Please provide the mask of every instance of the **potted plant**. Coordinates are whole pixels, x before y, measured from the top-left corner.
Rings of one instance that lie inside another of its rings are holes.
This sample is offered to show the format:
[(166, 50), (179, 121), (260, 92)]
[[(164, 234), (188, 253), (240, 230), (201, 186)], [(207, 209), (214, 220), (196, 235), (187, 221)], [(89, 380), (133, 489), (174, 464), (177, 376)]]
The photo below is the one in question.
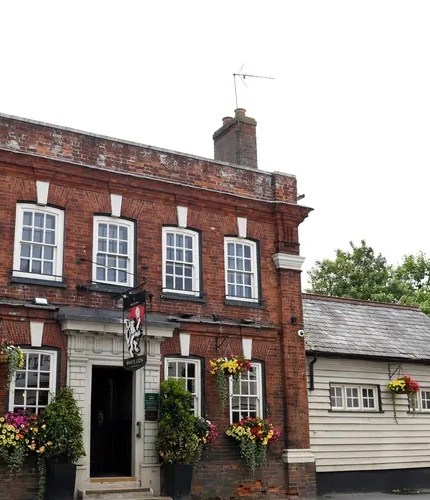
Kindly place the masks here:
[(280, 437), (280, 433), (268, 420), (260, 418), (252, 418), (246, 417), (239, 422), (230, 425), (225, 433), (239, 442), (240, 452), (241, 457), (245, 462), (252, 478), (254, 478), (256, 468), (266, 464), (267, 456), (267, 446), (269, 445)]
[(192, 413), (192, 395), (186, 390), (184, 380), (170, 378), (163, 381), (160, 388), (160, 410), (156, 443), (158, 449), (163, 460), (163, 468), (165, 476), (165, 482), (166, 494), (176, 500), (186, 500), (190, 499), (193, 466), (198, 459), (201, 452), (199, 437), (196, 433), (196, 418)]
[(72, 389), (66, 387), (59, 390), (52, 401), (48, 404), (43, 413), (44, 441), (53, 443), (44, 449), (47, 462), (47, 500), (72, 500), (74, 496), (76, 473), (76, 461), (85, 454), (83, 443), (83, 425), (80, 410), (74, 397)]
[(240, 375), (246, 371), (250, 371), (252, 367), (250, 361), (242, 356), (230, 354), (230, 356), (217, 358), (210, 360), (210, 373), (216, 376), (216, 382), (219, 398), (221, 408), (224, 409), (228, 394), (227, 383), (227, 377), (232, 375), (234, 384), (238, 384), (240, 379)]
[(8, 364), (8, 381), (9, 385), (14, 378), (15, 374), (17, 370), (23, 368), (24, 364), (24, 355), (21, 349), (4, 338), (0, 340), (0, 364)]

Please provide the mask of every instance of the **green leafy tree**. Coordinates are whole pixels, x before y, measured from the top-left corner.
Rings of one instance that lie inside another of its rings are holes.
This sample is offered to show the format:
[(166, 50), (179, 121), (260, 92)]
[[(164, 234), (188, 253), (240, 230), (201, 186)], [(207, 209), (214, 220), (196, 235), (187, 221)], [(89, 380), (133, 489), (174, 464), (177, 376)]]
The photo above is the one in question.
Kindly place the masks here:
[(397, 266), (389, 265), (384, 256), (375, 253), (373, 249), (363, 239), (357, 247), (350, 241), (350, 251), (336, 250), (336, 256), (334, 260), (326, 259), (316, 262), (313, 268), (308, 272), (310, 280), (310, 287), (307, 292), (330, 296), (344, 297), (381, 302), (398, 303), (419, 306), (424, 313), (430, 315), (430, 260), (422, 251), (416, 255), (405, 255), (401, 263)]
[(377, 253), (362, 240), (360, 246), (356, 246), (350, 241), (350, 251), (336, 250), (336, 256), (335, 260), (325, 259), (317, 262), (309, 272), (310, 284), (309, 292), (328, 296), (347, 297), (365, 300), (372, 300), (384, 302), (397, 302), (397, 292), (393, 277), (393, 268), (387, 264), (386, 258)]

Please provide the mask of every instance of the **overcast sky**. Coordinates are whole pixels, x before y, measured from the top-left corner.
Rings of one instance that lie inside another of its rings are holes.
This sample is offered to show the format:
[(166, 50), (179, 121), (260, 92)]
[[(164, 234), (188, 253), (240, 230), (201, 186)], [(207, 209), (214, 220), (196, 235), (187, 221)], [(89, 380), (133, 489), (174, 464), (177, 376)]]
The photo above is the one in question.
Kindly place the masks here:
[(348, 249), (348, 242), (363, 239), (395, 264), (405, 253), (430, 252), (430, 237), (428, 207), (430, 148), (430, 0), (361, 0), (193, 1), (96, 1), (15, 1), (2, 2), (0, 106), (2, 112), (207, 157), (213, 157), (212, 133), (220, 126), (222, 117), (232, 114), (236, 106), (232, 74), (239, 71), (244, 63), (243, 72), (276, 78), (272, 80), (246, 79), (247, 88), (238, 81), (238, 104), (257, 120), (259, 168), (269, 171), (282, 171), (297, 175), (300, 194), (306, 194), (301, 203), (315, 209), (301, 227), (301, 254), (307, 257), (306, 270), (318, 259), (334, 257), (334, 248)]

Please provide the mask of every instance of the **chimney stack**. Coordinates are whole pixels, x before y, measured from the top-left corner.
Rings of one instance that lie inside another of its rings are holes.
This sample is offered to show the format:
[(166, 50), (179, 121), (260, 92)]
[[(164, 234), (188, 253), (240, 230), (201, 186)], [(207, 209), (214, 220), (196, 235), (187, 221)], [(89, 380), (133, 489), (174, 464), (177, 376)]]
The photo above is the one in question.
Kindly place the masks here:
[(235, 118), (227, 117), (223, 118), (223, 125), (213, 134), (214, 146), (214, 159), (237, 164), (254, 168), (258, 168), (257, 161), (256, 127), (257, 123), (254, 119), (246, 116), (246, 110), (242, 108), (235, 109)]

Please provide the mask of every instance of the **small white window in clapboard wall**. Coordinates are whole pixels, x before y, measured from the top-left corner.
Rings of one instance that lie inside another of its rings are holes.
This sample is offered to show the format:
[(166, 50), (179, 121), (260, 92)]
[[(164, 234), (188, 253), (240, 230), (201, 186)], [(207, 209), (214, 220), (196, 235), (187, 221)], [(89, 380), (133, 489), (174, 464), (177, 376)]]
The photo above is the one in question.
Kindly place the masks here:
[(334, 411), (379, 411), (378, 392), (377, 386), (348, 385), (344, 384), (330, 384), (330, 395), (331, 409)]

